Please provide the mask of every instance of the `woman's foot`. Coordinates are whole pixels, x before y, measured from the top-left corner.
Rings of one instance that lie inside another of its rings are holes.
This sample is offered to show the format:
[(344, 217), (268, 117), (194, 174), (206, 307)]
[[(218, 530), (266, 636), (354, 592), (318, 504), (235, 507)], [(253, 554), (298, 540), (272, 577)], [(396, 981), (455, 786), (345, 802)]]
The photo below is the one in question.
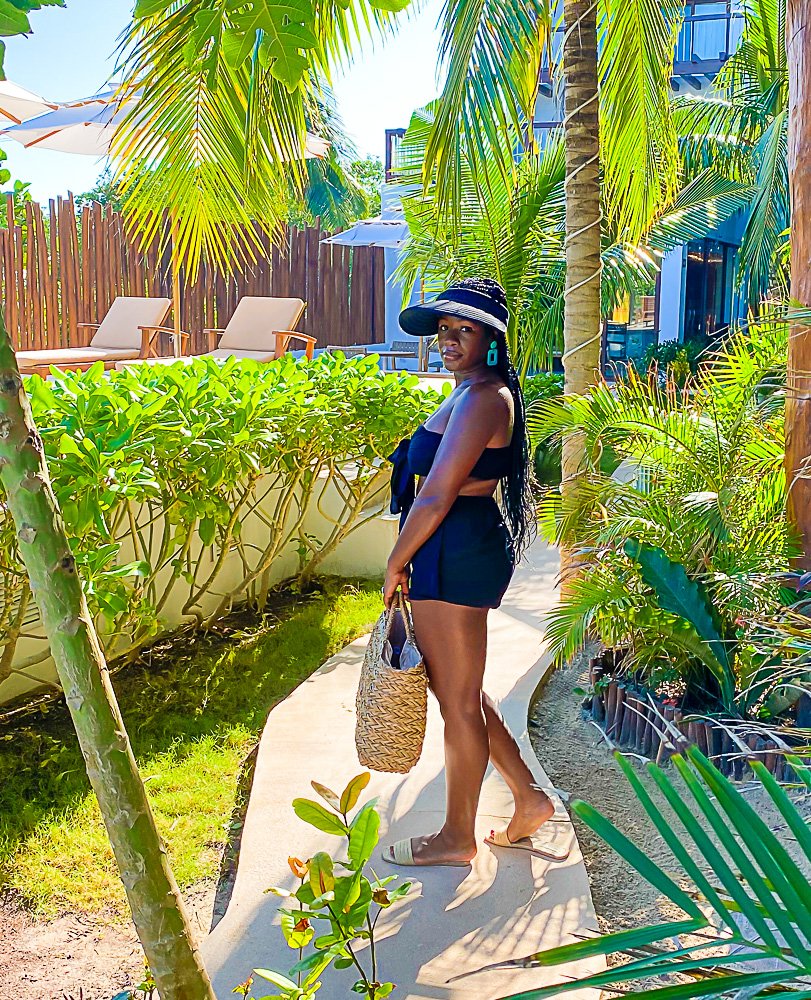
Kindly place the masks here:
[[(435, 834), (411, 839), (411, 851), (414, 866), (448, 865), (457, 866), (469, 864), (476, 855), (476, 845), (474, 840), (464, 844), (451, 837), (443, 830)], [(389, 846), (384, 853), (384, 857), (395, 864), (393, 848)]]
[(554, 815), (555, 809), (553, 801), (546, 793), (539, 789), (533, 788), (516, 803), (515, 813), (508, 826), (507, 833), (510, 841), (514, 843), (533, 834)]

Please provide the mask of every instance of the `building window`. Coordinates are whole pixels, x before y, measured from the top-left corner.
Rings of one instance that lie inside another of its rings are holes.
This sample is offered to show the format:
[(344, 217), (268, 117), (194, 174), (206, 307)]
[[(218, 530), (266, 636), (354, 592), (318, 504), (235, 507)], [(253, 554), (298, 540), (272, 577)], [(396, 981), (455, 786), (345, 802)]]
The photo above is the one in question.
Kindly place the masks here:
[(688, 0), (684, 6), (684, 21), (677, 43), (675, 55), (676, 70), (700, 67), (714, 68), (720, 65), (735, 51), (743, 29), (743, 17), (738, 0)]
[(684, 341), (696, 341), (705, 345), (726, 332), (732, 320), (733, 298), (733, 281), (736, 247), (716, 240), (704, 239), (689, 242), (687, 246), (684, 311)]

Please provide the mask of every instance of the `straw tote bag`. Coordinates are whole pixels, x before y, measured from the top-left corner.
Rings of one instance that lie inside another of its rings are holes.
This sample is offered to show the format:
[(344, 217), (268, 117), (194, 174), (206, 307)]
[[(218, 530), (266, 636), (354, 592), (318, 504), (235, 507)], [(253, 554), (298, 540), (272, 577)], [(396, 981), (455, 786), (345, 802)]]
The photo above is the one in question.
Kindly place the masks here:
[(362, 765), (376, 771), (406, 774), (417, 762), (421, 753), (425, 733), (427, 706), (427, 676), (423, 658), (416, 646), (410, 614), (402, 594), (398, 592), (397, 599), (392, 608), (381, 615), (371, 635), (363, 664), (356, 702), (356, 746), (359, 760)]

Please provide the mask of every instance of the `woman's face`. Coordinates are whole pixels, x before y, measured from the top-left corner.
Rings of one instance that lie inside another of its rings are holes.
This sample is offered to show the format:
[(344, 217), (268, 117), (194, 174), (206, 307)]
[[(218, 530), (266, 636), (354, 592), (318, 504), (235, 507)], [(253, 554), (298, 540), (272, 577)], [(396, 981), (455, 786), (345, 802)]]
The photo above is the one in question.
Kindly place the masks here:
[(437, 331), (439, 348), (446, 369), (451, 372), (463, 372), (477, 369), (484, 365), (489, 347), (489, 335), (484, 325), (466, 318), (451, 316), (440, 316)]

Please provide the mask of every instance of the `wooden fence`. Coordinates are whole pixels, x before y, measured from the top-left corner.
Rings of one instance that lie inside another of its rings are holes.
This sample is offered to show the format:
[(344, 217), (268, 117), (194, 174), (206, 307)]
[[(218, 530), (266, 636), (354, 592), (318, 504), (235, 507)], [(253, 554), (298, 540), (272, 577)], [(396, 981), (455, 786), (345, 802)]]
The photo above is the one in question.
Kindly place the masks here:
[[(76, 208), (71, 197), (50, 201), (47, 217), (36, 202), (26, 203), (24, 224), (15, 226), (13, 200), (7, 197), (7, 228), (0, 228), (0, 286), (6, 322), (15, 347), (20, 350), (86, 345), (93, 333), (78, 324), (100, 322), (116, 295), (172, 295), (168, 255), (156, 246), (142, 253), (127, 237), (121, 215), (97, 203)], [(381, 342), (385, 339), (384, 268), (382, 248), (349, 248), (320, 244), (327, 234), (318, 228), (287, 229), (280, 249), (262, 235), (266, 256), (236, 275), (225, 275), (204, 263), (193, 285), (181, 278), (181, 328), (191, 334), (191, 354), (209, 350), (203, 329), (224, 327), (242, 295), (298, 296), (308, 303), (301, 330), (317, 338), (320, 346)]]

